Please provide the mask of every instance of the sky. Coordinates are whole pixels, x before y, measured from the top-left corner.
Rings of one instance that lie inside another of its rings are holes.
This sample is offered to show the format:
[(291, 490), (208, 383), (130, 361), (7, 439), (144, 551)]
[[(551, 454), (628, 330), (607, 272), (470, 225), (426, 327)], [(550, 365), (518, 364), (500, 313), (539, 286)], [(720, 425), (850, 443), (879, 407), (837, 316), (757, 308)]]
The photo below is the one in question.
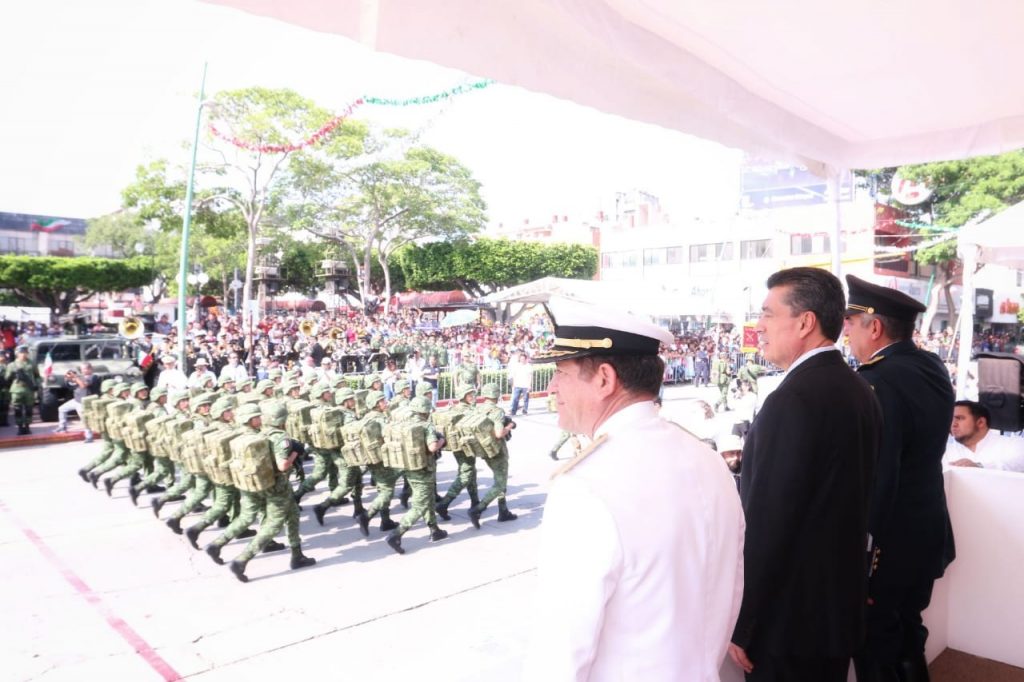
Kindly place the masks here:
[[(0, 210), (87, 219), (118, 209), (121, 189), (132, 180), (136, 166), (161, 156), (182, 167), (187, 164), (204, 61), (208, 66), (207, 97), (220, 90), (254, 86), (291, 88), (336, 112), (361, 95), (402, 98), (431, 94), (464, 83), (470, 75), (426, 63), (374, 52), (345, 38), (322, 34), (192, 0), (37, 0), (5, 6), (0, 18)], [(592, 218), (619, 191), (639, 189), (655, 194), (673, 217), (728, 215), (737, 205), (740, 152), (674, 131), (632, 121), (519, 88), (497, 84), (444, 105), (401, 108), (363, 107), (355, 115), (376, 123), (426, 130), (420, 140), (459, 159), (481, 181), (491, 223), (538, 222), (558, 213), (574, 220)]]

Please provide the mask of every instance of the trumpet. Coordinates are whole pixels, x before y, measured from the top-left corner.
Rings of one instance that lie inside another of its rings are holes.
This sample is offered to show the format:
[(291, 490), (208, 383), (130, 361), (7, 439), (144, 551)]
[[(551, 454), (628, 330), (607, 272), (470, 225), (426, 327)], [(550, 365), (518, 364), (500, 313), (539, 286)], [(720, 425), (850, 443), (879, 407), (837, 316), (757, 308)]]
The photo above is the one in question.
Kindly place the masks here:
[(118, 325), (118, 333), (122, 336), (130, 340), (134, 340), (140, 338), (145, 332), (142, 320), (136, 317), (129, 317), (122, 320)]

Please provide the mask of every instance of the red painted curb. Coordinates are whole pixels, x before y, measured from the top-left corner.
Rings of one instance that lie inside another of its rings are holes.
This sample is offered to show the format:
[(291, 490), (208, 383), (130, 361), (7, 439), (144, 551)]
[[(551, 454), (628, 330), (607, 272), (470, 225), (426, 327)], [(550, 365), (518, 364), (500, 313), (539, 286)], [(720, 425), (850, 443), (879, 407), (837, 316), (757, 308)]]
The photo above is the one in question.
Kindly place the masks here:
[(18, 435), (8, 435), (0, 436), (0, 449), (20, 447), (37, 446), (68, 442), (79, 441), (83, 440), (84, 436), (83, 432), (80, 431), (76, 432), (54, 433), (32, 433), (28, 435), (16, 436)]

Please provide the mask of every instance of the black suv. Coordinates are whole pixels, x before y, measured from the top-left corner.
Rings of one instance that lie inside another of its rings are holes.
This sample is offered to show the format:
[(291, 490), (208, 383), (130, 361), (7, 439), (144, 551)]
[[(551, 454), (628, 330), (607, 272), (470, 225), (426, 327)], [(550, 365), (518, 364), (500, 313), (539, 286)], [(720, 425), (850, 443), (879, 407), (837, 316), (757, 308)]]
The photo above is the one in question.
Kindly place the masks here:
[(91, 363), (94, 374), (103, 379), (116, 375), (130, 381), (141, 380), (142, 373), (135, 361), (133, 344), (123, 337), (108, 335), (39, 337), (28, 339), (29, 357), (38, 367), (41, 375), (48, 353), (52, 361), (52, 371), (49, 378), (44, 378), (39, 400), (39, 412), (42, 421), (50, 422), (58, 420), (57, 407), (73, 397), (73, 390), (67, 386), (66, 374), (70, 369), (78, 372), (83, 361)]

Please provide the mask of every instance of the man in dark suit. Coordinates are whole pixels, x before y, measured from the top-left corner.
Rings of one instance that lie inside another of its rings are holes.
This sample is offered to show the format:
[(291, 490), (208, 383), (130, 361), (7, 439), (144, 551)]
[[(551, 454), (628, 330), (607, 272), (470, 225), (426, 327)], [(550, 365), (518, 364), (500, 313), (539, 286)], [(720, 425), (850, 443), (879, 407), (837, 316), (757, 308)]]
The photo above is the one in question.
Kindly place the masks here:
[(782, 382), (766, 399), (746, 436), (740, 494), (746, 516), (744, 595), (729, 654), (751, 681), (845, 682), (852, 656), (863, 644), (866, 595), (865, 558), (868, 499), (881, 431), (881, 411), (869, 385), (849, 368), (835, 344), (842, 330), (845, 306), (842, 287), (836, 276), (816, 268), (793, 268), (772, 274), (757, 329), (764, 358), (788, 371)]
[(954, 408), (954, 394), (948, 372), (937, 355), (918, 349), (912, 340), (916, 317), (926, 306), (900, 292), (847, 275), (849, 294), (846, 329), (852, 353), (861, 364), (859, 374), (873, 387), (880, 402), (885, 420), (869, 516), (873, 553), (867, 614), (867, 641), (864, 651), (854, 659), (859, 682), (916, 682), (929, 679), (924, 652), (927, 630), (922, 623), (921, 613), (929, 604), (934, 580), (941, 576), (955, 554), (945, 497), (941, 464)]

